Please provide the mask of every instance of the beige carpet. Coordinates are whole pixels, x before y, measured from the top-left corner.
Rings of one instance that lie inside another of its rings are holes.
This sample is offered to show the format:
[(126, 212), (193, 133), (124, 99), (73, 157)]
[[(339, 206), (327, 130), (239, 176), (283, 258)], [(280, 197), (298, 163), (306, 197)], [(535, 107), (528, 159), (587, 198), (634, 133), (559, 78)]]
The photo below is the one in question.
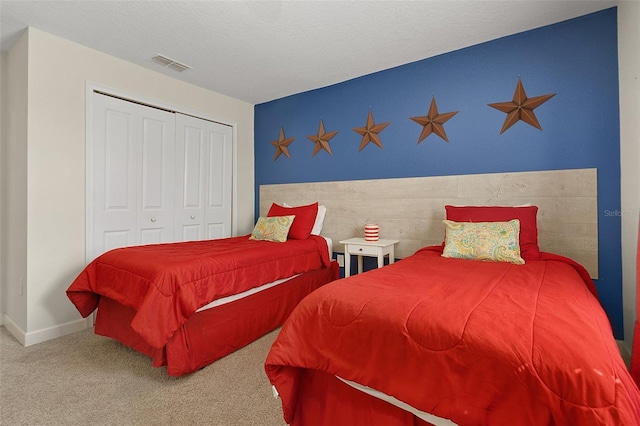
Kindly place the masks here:
[(0, 327), (0, 424), (4, 426), (23, 425), (216, 425), (284, 426), (279, 400), (274, 398), (263, 368), (264, 359), (278, 331), (273, 332), (244, 348), (189, 376), (177, 378), (167, 376), (164, 368), (152, 368), (150, 359), (110, 339), (94, 335), (91, 329), (25, 348), (16, 341), (4, 327)]

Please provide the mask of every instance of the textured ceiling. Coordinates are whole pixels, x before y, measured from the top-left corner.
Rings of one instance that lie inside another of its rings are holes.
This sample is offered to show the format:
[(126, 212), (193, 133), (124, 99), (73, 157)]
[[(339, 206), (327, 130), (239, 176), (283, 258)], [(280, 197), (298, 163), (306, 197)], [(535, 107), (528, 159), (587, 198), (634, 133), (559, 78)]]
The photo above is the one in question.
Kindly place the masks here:
[[(30, 26), (205, 88), (254, 104), (321, 87), (476, 44), (615, 6), (618, 1), (563, 0), (463, 1), (459, 0), (387, 1), (362, 0), (342, 1), (230, 1), (27, 1), (0, 1), (1, 48), (3, 52), (10, 48), (25, 28)], [(193, 67), (181, 73), (163, 67), (150, 60), (157, 52)]]

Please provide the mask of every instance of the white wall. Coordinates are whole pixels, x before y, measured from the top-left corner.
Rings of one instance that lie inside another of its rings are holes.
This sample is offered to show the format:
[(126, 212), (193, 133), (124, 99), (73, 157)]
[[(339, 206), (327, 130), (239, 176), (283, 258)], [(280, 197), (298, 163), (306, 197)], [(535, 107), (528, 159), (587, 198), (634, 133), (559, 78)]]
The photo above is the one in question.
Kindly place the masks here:
[(238, 234), (249, 233), (253, 225), (254, 200), (253, 121), (253, 105), (185, 83), (167, 76), (31, 28), (28, 32), (28, 108), (27, 209), (26, 258), (28, 298), (26, 306), (26, 344), (35, 343), (75, 329), (80, 317), (66, 297), (65, 290), (85, 264), (85, 86), (88, 82), (164, 104), (177, 106), (237, 125)]
[(618, 7), (618, 27), (620, 104), (621, 170), (622, 245), (623, 287), (623, 307), (625, 338), (625, 346), (630, 352), (636, 315), (636, 260), (638, 228), (640, 217), (640, 1), (621, 1)]

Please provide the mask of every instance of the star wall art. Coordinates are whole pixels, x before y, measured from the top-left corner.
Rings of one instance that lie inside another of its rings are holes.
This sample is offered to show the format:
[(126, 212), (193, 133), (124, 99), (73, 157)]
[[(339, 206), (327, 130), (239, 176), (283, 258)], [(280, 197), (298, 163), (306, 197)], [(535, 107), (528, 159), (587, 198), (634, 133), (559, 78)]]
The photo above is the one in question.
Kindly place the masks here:
[(362, 127), (351, 129), (361, 135), (362, 139), (358, 150), (359, 152), (367, 145), (371, 142), (376, 145), (380, 148), (383, 148), (383, 146), (379, 136), (379, 133), (391, 123), (387, 122), (379, 124), (375, 124), (371, 110), (368, 114), (366, 125)]
[(322, 149), (326, 150), (331, 156), (332, 154), (331, 149), (329, 143), (330, 139), (334, 137), (339, 131), (334, 131), (327, 133), (325, 132), (324, 125), (322, 120), (320, 120), (319, 129), (317, 135), (313, 135), (307, 136), (315, 145), (312, 156), (314, 156)]
[(512, 102), (504, 102), (487, 104), (491, 107), (503, 112), (508, 113), (501, 130), (500, 135), (516, 123), (521, 120), (528, 124), (541, 130), (541, 126), (533, 110), (555, 95), (556, 93), (528, 98), (520, 78), (519, 77)]
[(412, 120), (424, 127), (423, 128), (417, 143), (419, 143), (433, 133), (448, 142), (448, 139), (444, 127), (444, 123), (450, 119), (460, 111), (449, 112), (441, 114), (438, 111), (435, 97), (433, 95), (428, 113), (426, 116), (409, 117)]
[(278, 141), (271, 141), (270, 143), (276, 147), (274, 161), (283, 153), (287, 158), (291, 158), (289, 153), (288, 146), (293, 142), (295, 138), (285, 138), (284, 131), (282, 127), (281, 127)]

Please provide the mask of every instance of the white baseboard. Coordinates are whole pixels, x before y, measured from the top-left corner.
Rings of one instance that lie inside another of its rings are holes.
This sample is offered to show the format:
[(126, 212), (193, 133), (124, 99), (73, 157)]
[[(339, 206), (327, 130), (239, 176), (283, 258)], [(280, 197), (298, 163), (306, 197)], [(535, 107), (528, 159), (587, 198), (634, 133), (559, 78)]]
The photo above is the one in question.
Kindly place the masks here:
[(25, 344), (25, 332), (5, 313), (2, 317), (3, 326), (24, 346)]
[(19, 327), (10, 317), (5, 314), (2, 317), (5, 328), (24, 346), (29, 346), (40, 343), (80, 331), (93, 327), (93, 316), (91, 315), (86, 318), (73, 321), (60, 325), (30, 332), (26, 332)]

